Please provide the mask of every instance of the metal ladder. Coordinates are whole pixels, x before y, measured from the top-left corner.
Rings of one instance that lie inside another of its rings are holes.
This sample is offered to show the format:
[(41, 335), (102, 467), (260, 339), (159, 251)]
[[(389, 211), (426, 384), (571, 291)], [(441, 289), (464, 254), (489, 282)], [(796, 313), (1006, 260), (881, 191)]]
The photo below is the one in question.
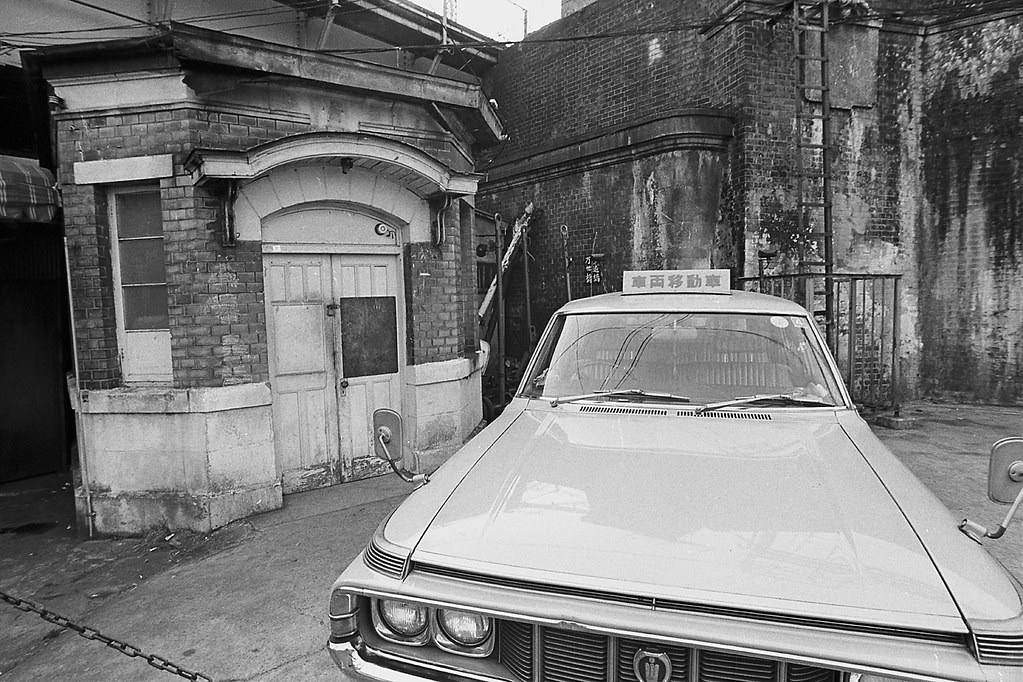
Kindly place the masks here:
[[(833, 353), (837, 350), (837, 314), (835, 302), (833, 224), (833, 150), (832, 143), (828, 44), (829, 0), (793, 0), (792, 11), (796, 90), (795, 137), (796, 161), (795, 166), (797, 222), (799, 241), (800, 273), (823, 274), (824, 290), (818, 293), (811, 284), (806, 294), (807, 308), (819, 315), (813, 302), (817, 294), (823, 293), (825, 337)], [(810, 94), (819, 92), (819, 106), (811, 100)], [(819, 121), (820, 137), (816, 137)]]

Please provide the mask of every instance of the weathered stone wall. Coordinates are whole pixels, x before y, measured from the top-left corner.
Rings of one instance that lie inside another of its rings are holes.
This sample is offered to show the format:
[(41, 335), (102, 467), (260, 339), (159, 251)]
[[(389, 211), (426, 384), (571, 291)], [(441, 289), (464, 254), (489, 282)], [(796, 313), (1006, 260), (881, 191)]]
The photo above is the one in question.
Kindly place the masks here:
[[(510, 140), (491, 152), (488, 179), (481, 186), (479, 207), (499, 214), (510, 225), (531, 201), (536, 209), (530, 227), (532, 324), (540, 331), (552, 312), (566, 301), (570, 285), (573, 298), (620, 289), (621, 273), (625, 269), (675, 267), (730, 267), (736, 252), (741, 253), (744, 215), (733, 199), (742, 194), (743, 175), (734, 173), (739, 146), (727, 142), (745, 130), (740, 106), (721, 107), (736, 101), (747, 84), (741, 75), (741, 46), (734, 38), (745, 29), (731, 24), (709, 40), (690, 28), (695, 20), (715, 16), (727, 2), (595, 1), (531, 36), (536, 37), (573, 37), (620, 32), (632, 35), (591, 40), (529, 44), (504, 51), (488, 83), (499, 104)], [(508, 281), (509, 355), (520, 358), (528, 347), (521, 260)], [(728, 128), (701, 139), (663, 140), (647, 147), (644, 129), (653, 128), (667, 137), (693, 131), (685, 124), (673, 130), (671, 122), (697, 111), (729, 119)], [(599, 283), (586, 270), (586, 258), (601, 253)]]
[(918, 258), (920, 270), (920, 332), (922, 343), (921, 387), (929, 394), (1012, 403), (1023, 402), (1023, 47), (1023, 22), (1017, 17), (928, 36), (925, 42), (923, 70), (923, 100), (920, 113), (923, 191)]
[[(530, 281), (533, 325), (541, 330), (549, 316), (568, 299), (569, 285), (574, 299), (619, 289), (624, 269), (703, 268), (720, 265), (713, 247), (718, 224), (718, 203), (727, 149), (696, 150), (677, 150), (648, 156), (539, 182), (526, 181), (501, 191), (481, 194), (480, 200), (501, 214), (506, 224), (513, 223), (531, 201), (535, 208), (529, 229)], [(525, 325), (524, 270), (521, 258), (508, 276), (508, 346), (510, 355), (519, 359), (526, 351), (529, 337)], [(599, 263), (600, 281), (586, 271), (587, 256)], [(561, 232), (561, 225), (568, 227), (566, 236)], [(566, 248), (570, 261), (566, 270)]]
[[(833, 164), (833, 216), (836, 271), (901, 275), (899, 364), (905, 396), (952, 393), (981, 400), (1016, 401), (1023, 399), (1021, 336), (1020, 206), (1020, 22), (1014, 18), (957, 29), (945, 4), (891, 1), (877, 7), (887, 13), (897, 4), (919, 21), (938, 10), (934, 28), (889, 19), (836, 27), (830, 34)], [(663, 31), (719, 12), (725, 5), (708, 2), (615, 2), (596, 0), (538, 33), (537, 37), (568, 37), (629, 29), (636, 34), (612, 39), (530, 45), (506, 51), (493, 77), (511, 139), (497, 154), (491, 167), (498, 169), (557, 145), (681, 107), (711, 106), (734, 119), (734, 136), (720, 182), (711, 261), (746, 276), (757, 274), (761, 248), (780, 254), (766, 265), (768, 273), (796, 271), (801, 249), (822, 226), (822, 212), (811, 210), (803, 232), (798, 231), (796, 135), (820, 143), (821, 121), (796, 122), (796, 82), (815, 78), (796, 69), (790, 17), (780, 15), (777, 21), (743, 19), (703, 36), (695, 30)], [(617, 290), (616, 268), (642, 262), (643, 240), (634, 237), (634, 183), (627, 177), (580, 171), (574, 179), (539, 180), (530, 188), (497, 189), (484, 197), (484, 207), (514, 217), (529, 200), (539, 209), (533, 239), (544, 275), (534, 287), (534, 318), (542, 325), (558, 297), (543, 294), (553, 286), (564, 300), (564, 284), (551, 284), (562, 246), (556, 227), (568, 224), (571, 281), (583, 278), (583, 257), (592, 251), (608, 251), (606, 287)], [(803, 166), (819, 170), (820, 151), (806, 151)], [(803, 109), (819, 111), (820, 94), (810, 92)], [(592, 244), (599, 227), (606, 249)], [(696, 256), (704, 245), (688, 244), (688, 255)], [(589, 293), (589, 288), (574, 286), (573, 296)]]

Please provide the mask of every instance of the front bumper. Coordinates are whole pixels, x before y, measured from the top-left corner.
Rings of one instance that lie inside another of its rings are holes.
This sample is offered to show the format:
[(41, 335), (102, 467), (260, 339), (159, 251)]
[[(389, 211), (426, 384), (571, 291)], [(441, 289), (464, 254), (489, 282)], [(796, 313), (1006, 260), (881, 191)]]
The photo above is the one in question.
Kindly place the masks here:
[(430, 678), (422, 677), (384, 667), (364, 659), (350, 642), (340, 643), (329, 642), (328, 647), (331, 657), (342, 673), (342, 679), (357, 682), (430, 682)]

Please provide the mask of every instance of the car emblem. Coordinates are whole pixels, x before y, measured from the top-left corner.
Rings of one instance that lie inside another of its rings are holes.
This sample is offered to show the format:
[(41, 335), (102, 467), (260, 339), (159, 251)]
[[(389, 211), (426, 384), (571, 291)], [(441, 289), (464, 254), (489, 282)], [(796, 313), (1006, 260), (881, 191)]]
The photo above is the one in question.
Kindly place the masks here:
[(636, 678), (640, 682), (667, 682), (671, 678), (672, 666), (667, 654), (660, 652), (640, 649), (635, 655), (633, 661), (633, 668)]

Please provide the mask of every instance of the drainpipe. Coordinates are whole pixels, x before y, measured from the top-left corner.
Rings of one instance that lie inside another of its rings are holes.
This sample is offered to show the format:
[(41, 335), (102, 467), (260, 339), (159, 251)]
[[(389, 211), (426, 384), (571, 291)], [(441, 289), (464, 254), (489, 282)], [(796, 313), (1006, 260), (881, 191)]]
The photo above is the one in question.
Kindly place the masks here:
[(75, 409), (79, 466), (81, 471), (82, 485), (86, 503), (86, 510), (88, 534), (90, 539), (94, 537), (95, 514), (93, 506), (87, 462), (88, 462), (86, 427), (86, 421), (82, 412), (83, 402), (81, 398), (82, 392), (80, 380), (80, 369), (74, 312), (68, 241), (66, 235), (63, 239), (68, 300), (68, 307), (75, 380), (76, 388), (75, 394), (77, 404)]
[(497, 341), (496, 355), (497, 363), (498, 398), (497, 407), (503, 409), (505, 402), (506, 383), (505, 364), (505, 310), (503, 272), (504, 247), (503, 240), (503, 227), (500, 214), (495, 213), (494, 218), (495, 222), (496, 242), (495, 256), (497, 264), (496, 283)]

